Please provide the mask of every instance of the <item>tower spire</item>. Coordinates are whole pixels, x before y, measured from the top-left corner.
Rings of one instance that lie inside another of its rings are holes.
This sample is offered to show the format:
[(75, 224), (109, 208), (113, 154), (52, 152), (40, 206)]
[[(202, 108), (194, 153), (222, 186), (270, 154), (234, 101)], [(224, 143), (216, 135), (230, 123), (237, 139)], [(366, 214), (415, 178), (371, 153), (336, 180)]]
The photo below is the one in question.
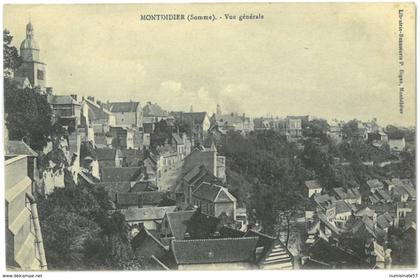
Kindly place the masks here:
[(33, 26), (29, 17), (29, 21), (27, 25), (26, 26), (26, 36), (28, 39), (32, 39), (33, 37)]

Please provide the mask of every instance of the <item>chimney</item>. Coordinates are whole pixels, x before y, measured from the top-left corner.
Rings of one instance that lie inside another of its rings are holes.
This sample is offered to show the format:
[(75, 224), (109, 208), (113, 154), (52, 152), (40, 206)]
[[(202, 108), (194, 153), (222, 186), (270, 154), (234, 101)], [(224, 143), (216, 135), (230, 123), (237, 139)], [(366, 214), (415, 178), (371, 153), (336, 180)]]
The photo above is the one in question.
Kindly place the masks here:
[(70, 95), (76, 102), (77, 100), (77, 94), (72, 94)]
[(191, 237), (190, 233), (186, 232), (184, 234), (184, 239), (191, 239)]

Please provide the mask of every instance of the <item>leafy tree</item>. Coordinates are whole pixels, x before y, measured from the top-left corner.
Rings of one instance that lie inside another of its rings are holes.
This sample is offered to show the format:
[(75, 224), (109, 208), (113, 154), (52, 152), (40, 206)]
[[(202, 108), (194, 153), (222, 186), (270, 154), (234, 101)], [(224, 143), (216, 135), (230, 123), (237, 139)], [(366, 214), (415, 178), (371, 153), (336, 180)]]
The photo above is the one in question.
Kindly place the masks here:
[(6, 123), (9, 131), (9, 138), (12, 140), (25, 140), (34, 150), (41, 150), (43, 146), (45, 146), (47, 138), (51, 132), (51, 118), (52, 112), (45, 96), (35, 92), (33, 89), (18, 89), (13, 86), (12, 82), (6, 81), (5, 84), (5, 112), (7, 115)]
[(69, 269), (73, 270), (78, 269), (83, 269), (85, 264), (85, 246), (87, 242), (99, 237), (100, 228), (95, 222), (74, 212), (69, 212), (63, 207), (56, 207), (53, 212), (41, 220), (41, 224), (43, 235), (45, 251), (50, 269)]
[(343, 132), (346, 138), (351, 138), (355, 135), (357, 134), (358, 130), (358, 121), (355, 119), (352, 120), (344, 124), (343, 128)]
[(321, 139), (322, 143), (327, 141), (327, 131), (329, 130), (329, 126), (326, 120), (322, 119), (315, 119), (311, 121), (303, 121), (302, 124), (302, 135), (308, 137), (315, 137)]
[(136, 259), (130, 243), (129, 228), (122, 214), (118, 212), (109, 212), (112, 207), (112, 202), (105, 190), (92, 187), (80, 185), (76, 187), (57, 188), (46, 198), (39, 198), (39, 211), (44, 238), (44, 245), (50, 269), (124, 269), (128, 268), (133, 269), (135, 264), (141, 270), (142, 264)]
[(5, 29), (4, 28), (3, 35), (3, 64), (4, 74), (5, 78), (11, 78), (12, 73), (21, 64), (21, 59), (18, 52), (17, 48), (11, 45), (12, 39), (13, 41), (13, 36), (11, 35), (9, 30)]

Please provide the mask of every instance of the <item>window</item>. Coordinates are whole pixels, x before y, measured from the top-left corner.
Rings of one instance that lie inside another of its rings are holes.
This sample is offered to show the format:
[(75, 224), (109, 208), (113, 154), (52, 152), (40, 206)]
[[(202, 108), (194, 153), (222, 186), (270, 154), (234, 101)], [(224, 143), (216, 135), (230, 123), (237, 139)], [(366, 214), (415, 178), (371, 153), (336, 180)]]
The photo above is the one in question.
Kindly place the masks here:
[(44, 72), (41, 70), (37, 70), (37, 79), (40, 80), (44, 80)]

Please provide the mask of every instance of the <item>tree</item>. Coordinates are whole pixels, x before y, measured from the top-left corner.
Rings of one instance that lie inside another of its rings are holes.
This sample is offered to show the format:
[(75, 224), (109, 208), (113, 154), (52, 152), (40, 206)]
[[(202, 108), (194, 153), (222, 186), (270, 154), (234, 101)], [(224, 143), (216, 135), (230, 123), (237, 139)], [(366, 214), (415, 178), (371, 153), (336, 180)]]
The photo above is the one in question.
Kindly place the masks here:
[[(9, 133), (10, 140), (25, 140), (34, 150), (41, 150), (46, 143), (46, 138), (50, 135), (51, 129), (51, 118), (52, 112), (45, 96), (38, 93), (34, 90), (29, 88), (23, 89), (16, 88), (11, 78), (12, 74), (5, 74), (4, 83), (4, 97), (5, 105), (6, 123)], [(4, 71), (11, 73), (20, 65), (21, 61), (16, 48), (11, 45), (13, 37), (8, 30), (4, 30), (3, 37)]]
[(351, 138), (355, 135), (357, 134), (358, 130), (358, 121), (355, 119), (354, 119), (344, 124), (343, 128), (343, 132), (346, 138)]
[(130, 243), (129, 228), (123, 215), (118, 212), (109, 212), (113, 205), (105, 190), (92, 187), (79, 185), (71, 188), (57, 188), (46, 198), (39, 198), (38, 207), (44, 239), (44, 245), (50, 269), (124, 269), (128, 267), (132, 269), (136, 266), (142, 268), (140, 262), (136, 259)]
[(16, 48), (17, 47), (12, 46), (11, 43), (13, 39), (13, 36), (11, 35), (9, 30), (5, 29), (4, 28), (3, 35), (3, 55), (4, 73), (4, 77), (7, 78), (11, 78), (12, 74), (18, 67), (21, 63), (21, 59)]
[(311, 121), (303, 121), (302, 124), (302, 135), (306, 137), (314, 137), (322, 139), (320, 140), (326, 143), (327, 139), (327, 131), (329, 130), (329, 126), (326, 120), (322, 119), (315, 119)]
[(52, 112), (50, 106), (47, 101), (46, 96), (40, 94), (29, 88), (21, 89), (14, 87), (11, 81), (5, 81), (5, 112), (7, 115), (6, 123), (9, 133), (9, 138), (12, 140), (25, 140), (34, 150), (41, 150), (43, 146), (45, 146), (47, 138), (51, 133), (51, 118)]
[(278, 196), (279, 212), (279, 216), (280, 220), (278, 222), (280, 223), (285, 222), (286, 230), (286, 240), (285, 244), (286, 248), (288, 248), (289, 238), (290, 240), (291, 228), (291, 220), (297, 216), (299, 201), (300, 201), (298, 195), (297, 197), (296, 191), (287, 190), (286, 192), (281, 192), (283, 193)]

